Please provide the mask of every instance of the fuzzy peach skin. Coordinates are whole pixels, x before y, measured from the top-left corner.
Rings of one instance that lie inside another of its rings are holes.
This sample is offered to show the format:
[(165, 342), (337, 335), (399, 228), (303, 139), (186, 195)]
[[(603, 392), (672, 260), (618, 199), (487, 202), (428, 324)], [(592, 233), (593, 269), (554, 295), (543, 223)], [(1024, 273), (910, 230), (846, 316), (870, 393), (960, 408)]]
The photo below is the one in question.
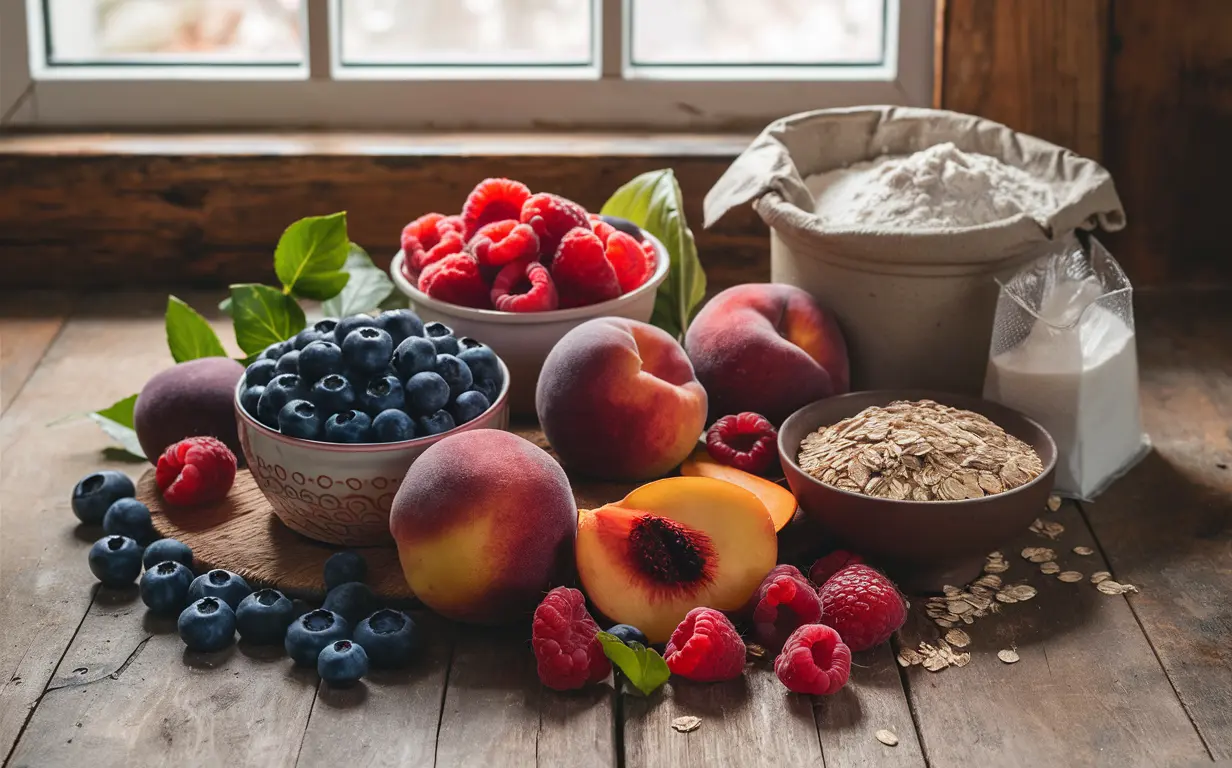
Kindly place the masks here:
[(721, 291), (702, 308), (686, 332), (685, 347), (699, 379), (709, 395), (711, 421), (724, 415), (749, 411), (761, 413), (777, 426), (800, 407), (820, 399), (850, 391), (847, 345), (832, 313), (820, 305), (804, 290), (783, 284), (743, 284)]
[(577, 509), (565, 471), (543, 450), (521, 437), (499, 430), (473, 430), (445, 438), (420, 455), (408, 471), (391, 507), (390, 527), (408, 585), (427, 607), (450, 619), (477, 624), (501, 624), (527, 617), (550, 588), (563, 583), (571, 573), (577, 522)]
[(617, 480), (642, 480), (661, 476), (680, 464), (690, 453), (705, 425), (708, 398), (682, 348), (669, 334), (644, 322), (610, 317), (590, 320), (569, 331), (551, 350), (540, 373), (536, 393), (536, 410), (546, 437), (565, 465), (592, 477)]

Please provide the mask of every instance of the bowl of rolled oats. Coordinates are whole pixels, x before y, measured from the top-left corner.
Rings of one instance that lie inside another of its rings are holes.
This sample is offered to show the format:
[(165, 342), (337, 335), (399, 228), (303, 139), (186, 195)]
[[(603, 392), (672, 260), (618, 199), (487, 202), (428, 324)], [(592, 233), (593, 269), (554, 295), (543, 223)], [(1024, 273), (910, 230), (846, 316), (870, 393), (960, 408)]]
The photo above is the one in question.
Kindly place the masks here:
[(886, 390), (857, 392), (812, 403), (792, 414), (779, 431), (778, 446), (784, 474), (804, 513), (829, 542), (860, 553), (887, 568), (904, 588), (914, 591), (936, 590), (946, 583), (965, 583), (980, 572), (985, 556), (1029, 525), (1046, 503), (1052, 489), (1057, 447), (1042, 426), (1017, 411), (980, 398), (948, 393)]

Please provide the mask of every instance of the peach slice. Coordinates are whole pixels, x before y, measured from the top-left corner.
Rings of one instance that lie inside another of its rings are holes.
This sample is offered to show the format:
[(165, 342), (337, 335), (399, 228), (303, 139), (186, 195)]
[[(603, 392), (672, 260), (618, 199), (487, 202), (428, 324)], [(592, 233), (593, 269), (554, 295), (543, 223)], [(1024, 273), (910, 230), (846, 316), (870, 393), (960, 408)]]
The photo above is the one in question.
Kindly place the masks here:
[(777, 539), (769, 513), (756, 495), (732, 483), (705, 477), (671, 477), (640, 486), (622, 500), (596, 509), (580, 511), (576, 549), (577, 569), (585, 591), (598, 610), (614, 621), (640, 627), (651, 643), (665, 642), (690, 609), (701, 606), (732, 612), (745, 605), (777, 560)]
[(780, 531), (792, 520), (797, 510), (798, 504), (792, 493), (787, 489), (770, 480), (715, 461), (708, 453), (704, 447), (700, 447), (680, 466), (680, 472), (683, 476), (712, 478), (725, 481), (741, 487), (753, 493), (766, 507), (773, 521), (775, 532)]

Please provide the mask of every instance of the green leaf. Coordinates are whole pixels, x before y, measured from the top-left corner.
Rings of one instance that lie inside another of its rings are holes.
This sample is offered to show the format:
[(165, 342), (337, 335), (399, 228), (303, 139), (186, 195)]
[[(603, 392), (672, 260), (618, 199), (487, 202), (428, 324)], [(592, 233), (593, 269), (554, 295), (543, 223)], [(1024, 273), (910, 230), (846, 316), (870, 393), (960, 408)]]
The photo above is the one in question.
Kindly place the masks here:
[(291, 338), (306, 326), (306, 319), (303, 311), (293, 297), (285, 294), (272, 287), (258, 284), (235, 284), (230, 286), (236, 342), (247, 355), (253, 355), (271, 344)]
[(210, 325), (204, 318), (183, 301), (174, 296), (169, 296), (165, 319), (167, 343), (173, 358), (177, 363), (200, 358), (217, 356), (225, 357), (226, 353), (220, 341)]
[(599, 632), (597, 636), (601, 643), (605, 654), (621, 671), (633, 686), (644, 695), (649, 695), (665, 683), (670, 678), (670, 672), (664, 660), (655, 650), (645, 648), (641, 644), (633, 642), (627, 645), (614, 635), (606, 632)]
[(706, 287), (705, 273), (699, 259), (693, 235), (685, 219), (681, 190), (672, 170), (665, 169), (643, 173), (618, 189), (602, 207), (601, 214), (629, 219), (662, 241), (669, 254), (670, 263), (666, 280), (659, 286), (651, 323), (680, 339), (704, 298)]
[(108, 407), (89, 414), (90, 418), (110, 437), (114, 440), (127, 452), (142, 459), (146, 458), (138, 440), (134, 427), (133, 412), (138, 395), (134, 394), (115, 403)]
[(218, 304), (218, 309), (224, 314), (231, 317), (231, 298), (227, 297)]
[(364, 249), (352, 242), (343, 270), (349, 275), (350, 279), (340, 293), (322, 304), (322, 310), (326, 316), (341, 318), (379, 308), (395, 287), (385, 271), (377, 268)]
[(347, 274), (340, 271), (345, 263), (349, 249), (345, 211), (327, 216), (305, 218), (294, 223), (285, 230), (278, 243), (274, 258), (275, 271), (286, 292), (300, 297), (323, 301), (337, 295), (347, 283)]

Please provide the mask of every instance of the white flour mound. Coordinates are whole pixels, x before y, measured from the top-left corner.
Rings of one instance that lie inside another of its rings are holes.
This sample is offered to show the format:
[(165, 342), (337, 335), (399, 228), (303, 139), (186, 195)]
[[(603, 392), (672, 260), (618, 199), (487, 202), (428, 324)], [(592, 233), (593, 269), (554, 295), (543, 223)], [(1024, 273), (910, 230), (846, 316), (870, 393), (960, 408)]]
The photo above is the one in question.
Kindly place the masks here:
[(804, 182), (814, 197), (816, 214), (834, 228), (881, 228), (917, 230), (972, 227), (1000, 221), (1022, 213), (1041, 222), (1058, 206), (1050, 188), (1026, 172), (987, 155), (963, 152), (950, 143), (942, 143), (908, 155), (889, 155), (809, 177)]

